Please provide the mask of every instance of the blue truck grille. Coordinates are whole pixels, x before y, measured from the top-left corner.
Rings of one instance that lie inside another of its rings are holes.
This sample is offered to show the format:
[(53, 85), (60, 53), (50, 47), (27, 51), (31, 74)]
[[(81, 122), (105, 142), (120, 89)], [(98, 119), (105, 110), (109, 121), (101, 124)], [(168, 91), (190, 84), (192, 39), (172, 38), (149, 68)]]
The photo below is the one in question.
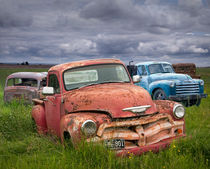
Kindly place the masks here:
[(178, 95), (182, 95), (195, 94), (199, 94), (199, 84), (191, 83), (184, 83), (186, 84), (182, 84), (176, 85), (176, 94)]

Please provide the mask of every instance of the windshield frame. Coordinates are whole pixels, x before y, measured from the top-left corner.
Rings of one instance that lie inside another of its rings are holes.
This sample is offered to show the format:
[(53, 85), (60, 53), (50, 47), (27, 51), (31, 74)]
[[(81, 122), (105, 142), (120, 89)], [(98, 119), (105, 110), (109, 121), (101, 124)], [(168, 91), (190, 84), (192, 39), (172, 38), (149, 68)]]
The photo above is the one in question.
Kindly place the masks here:
[[(165, 63), (156, 63), (148, 65), (148, 70), (150, 74), (154, 74), (163, 73), (174, 73), (174, 70), (171, 64)], [(159, 72), (151, 73), (150, 66), (154, 66), (152, 65), (160, 65), (163, 71), (161, 72)], [(166, 71), (163, 65), (164, 64), (170, 66), (173, 72), (170, 72)]]
[[(38, 88), (39, 86), (39, 80), (35, 78), (31, 78), (19, 77), (10, 77), (12, 78), (8, 78), (6, 82), (6, 87), (29, 87)], [(33, 80), (35, 83), (32, 83)], [(10, 84), (8, 83), (12, 83), (12, 85)], [(16, 82), (19, 81), (18, 83)]]
[[(112, 83), (131, 83), (132, 81), (130, 76), (125, 66), (123, 65), (125, 64), (115, 63), (103, 63), (101, 64), (93, 64), (85, 66), (80, 66), (67, 69), (64, 72), (63, 70), (62, 76), (63, 80), (62, 78), (64, 89), (67, 91), (69, 91), (82, 88), (85, 87), (93, 85), (105, 84)], [(124, 68), (126, 75), (127, 73), (128, 81), (118, 81), (120, 82), (114, 81), (112, 82), (110, 81), (99, 83), (90, 82), (90, 84), (74, 88), (70, 89), (67, 89), (65, 82), (64, 76), (65, 72), (69, 71), (70, 70), (78, 69), (79, 68), (83, 68), (95, 66), (99, 66), (99, 65), (103, 66), (104, 65), (120, 65)]]

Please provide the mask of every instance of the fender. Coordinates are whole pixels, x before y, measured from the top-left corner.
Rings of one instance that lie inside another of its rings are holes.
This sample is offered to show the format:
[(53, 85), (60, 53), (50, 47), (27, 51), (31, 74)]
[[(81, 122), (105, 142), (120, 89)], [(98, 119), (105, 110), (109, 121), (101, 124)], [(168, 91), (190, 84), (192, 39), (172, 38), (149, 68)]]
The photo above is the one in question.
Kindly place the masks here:
[(82, 139), (83, 135), (84, 136), (81, 131), (81, 127), (83, 123), (87, 120), (93, 120), (97, 125), (98, 128), (101, 125), (99, 124), (110, 122), (111, 120), (109, 116), (105, 114), (102, 114), (89, 112), (82, 113), (82, 112), (80, 113), (76, 113), (68, 114), (62, 117), (60, 124), (61, 140), (63, 143), (64, 139), (64, 132), (68, 132), (71, 138), (72, 143), (75, 145), (79, 143)]
[(40, 134), (46, 134), (47, 132), (47, 126), (45, 114), (45, 110), (43, 105), (38, 104), (34, 106), (33, 106), (31, 114), (33, 119), (34, 119), (37, 127), (37, 132)]
[(171, 92), (170, 91), (170, 85), (171, 81), (165, 80), (160, 80), (162, 81), (158, 81), (152, 82), (149, 86), (149, 93), (152, 95), (154, 91), (154, 90), (159, 88), (163, 90), (167, 96), (168, 98)]
[(180, 119), (176, 119), (173, 114), (173, 108), (175, 104), (176, 104), (178, 103), (173, 101), (167, 100), (154, 100), (154, 102), (156, 105), (157, 109), (159, 113), (165, 113), (170, 114), (173, 120), (178, 121), (184, 121), (183, 131), (185, 134), (185, 120), (184, 118)]
[(173, 114), (173, 108), (175, 104), (176, 104), (178, 103), (173, 101), (167, 100), (153, 100), (156, 105), (157, 109), (159, 113), (165, 113), (170, 114), (173, 119), (173, 120), (178, 121), (183, 121), (183, 119), (176, 119)]

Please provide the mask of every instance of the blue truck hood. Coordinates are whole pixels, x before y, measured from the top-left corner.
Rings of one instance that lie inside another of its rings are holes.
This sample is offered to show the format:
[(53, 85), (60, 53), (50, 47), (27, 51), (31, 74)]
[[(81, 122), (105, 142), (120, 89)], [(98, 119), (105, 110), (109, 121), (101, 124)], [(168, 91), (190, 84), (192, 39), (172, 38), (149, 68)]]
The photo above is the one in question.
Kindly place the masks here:
[(193, 79), (188, 75), (184, 74), (170, 73), (157, 73), (155, 74), (151, 74), (150, 76), (150, 80), (153, 81), (165, 80), (180, 81), (188, 81)]

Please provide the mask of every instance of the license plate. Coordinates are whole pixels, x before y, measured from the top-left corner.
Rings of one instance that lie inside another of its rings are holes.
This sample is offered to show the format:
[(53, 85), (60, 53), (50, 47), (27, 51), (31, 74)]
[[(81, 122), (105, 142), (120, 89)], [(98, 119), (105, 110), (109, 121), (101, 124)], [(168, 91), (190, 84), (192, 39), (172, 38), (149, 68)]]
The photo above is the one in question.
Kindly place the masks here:
[(104, 142), (105, 146), (111, 149), (123, 149), (125, 146), (125, 140), (123, 139), (113, 139), (111, 140), (104, 140)]

